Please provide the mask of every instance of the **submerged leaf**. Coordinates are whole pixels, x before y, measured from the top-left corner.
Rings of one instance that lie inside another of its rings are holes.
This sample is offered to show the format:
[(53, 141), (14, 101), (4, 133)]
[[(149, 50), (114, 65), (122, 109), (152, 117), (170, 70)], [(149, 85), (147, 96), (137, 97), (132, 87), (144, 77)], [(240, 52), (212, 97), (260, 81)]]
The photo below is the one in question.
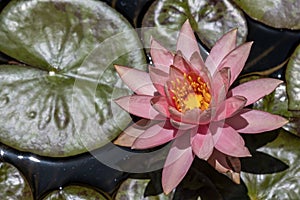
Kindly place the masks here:
[(89, 188), (78, 186), (69, 186), (53, 192), (52, 192), (44, 198), (42, 199), (47, 200), (81, 200), (92, 199), (107, 200), (111, 199), (109, 197), (105, 196), (94, 190)]
[(33, 197), (29, 186), (22, 176), (21, 174), (16, 168), (9, 164), (0, 162), (0, 184), (1, 198), (4, 199), (24, 199), (29, 200), (33, 199)]
[(1, 142), (18, 149), (49, 156), (67, 156), (77, 154), (100, 147), (111, 140), (126, 126), (130, 119), (128, 115), (112, 102), (113, 99), (130, 93), (126, 85), (120, 82), (112, 64), (121, 64), (133, 66), (143, 69), (145, 61), (141, 45), (135, 32), (124, 18), (104, 3), (95, 1), (66, 0), (42, 1), (33, 0), (29, 1), (12, 1), (3, 11), (0, 16), (0, 51), (26, 64), (6, 65), (0, 66), (0, 138)]
[(145, 27), (155, 27), (158, 29), (150, 29), (144, 32), (145, 42), (146, 43), (150, 40), (148, 39), (152, 34), (159, 41), (163, 41), (163, 45), (169, 49), (175, 50), (174, 45), (176, 44), (177, 34), (176, 30), (179, 29), (186, 19), (188, 18), (194, 30), (202, 42), (209, 48), (211, 48), (219, 38), (231, 29), (238, 28), (238, 42), (239, 44), (245, 41), (248, 32), (246, 22), (242, 12), (227, 0), (217, 1), (211, 0), (207, 1), (201, 0), (197, 1), (193, 0), (183, 1), (159, 0), (154, 2), (148, 10), (143, 19), (142, 26)]
[(149, 181), (149, 180), (128, 179), (125, 182), (123, 182), (118, 191), (116, 195), (115, 199), (130, 200), (136, 199), (143, 200), (171, 200), (173, 196), (173, 193), (168, 194), (170, 195), (159, 194), (161, 195), (151, 196), (144, 197), (144, 195), (145, 189)]

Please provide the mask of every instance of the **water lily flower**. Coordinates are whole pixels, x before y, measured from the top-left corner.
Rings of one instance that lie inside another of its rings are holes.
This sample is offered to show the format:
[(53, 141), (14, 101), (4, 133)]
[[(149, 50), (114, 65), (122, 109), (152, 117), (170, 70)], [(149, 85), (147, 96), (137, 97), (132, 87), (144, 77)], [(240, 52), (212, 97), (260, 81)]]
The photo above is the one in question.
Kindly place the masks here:
[(116, 140), (115, 144), (131, 147), (135, 149), (147, 149), (173, 141), (165, 162), (162, 174), (162, 185), (165, 193), (171, 192), (185, 176), (196, 156), (201, 159), (206, 160), (220, 172), (226, 172), (233, 169), (228, 163), (228, 157), (233, 161), (240, 157), (246, 157), (251, 155), (239, 133), (246, 134), (254, 134), (276, 129), (287, 123), (286, 119), (266, 112), (244, 108), (273, 91), (282, 81), (276, 79), (264, 78), (243, 83), (232, 89), (230, 87), (241, 71), (248, 57), (252, 43), (251, 41), (236, 47), (236, 38), (237, 30), (232, 30), (219, 39), (204, 62), (200, 54), (199, 48), (192, 29), (188, 21), (186, 21), (180, 31), (177, 43), (177, 51), (173, 53), (169, 51), (152, 38), (151, 42), (150, 51), (154, 66), (149, 66), (149, 73), (147, 72), (123, 66), (114, 66), (121, 78), (136, 94), (114, 100), (117, 104), (131, 114), (141, 117), (142, 119), (125, 130)]

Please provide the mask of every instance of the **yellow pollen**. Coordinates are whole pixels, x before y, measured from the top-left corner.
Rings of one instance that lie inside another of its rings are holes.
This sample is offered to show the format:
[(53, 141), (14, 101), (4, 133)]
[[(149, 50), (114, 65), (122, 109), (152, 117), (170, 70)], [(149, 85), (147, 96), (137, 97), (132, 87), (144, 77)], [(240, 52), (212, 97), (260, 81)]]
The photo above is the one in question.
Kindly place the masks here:
[(183, 79), (181, 80), (177, 77), (175, 81), (173, 79), (171, 82), (170, 91), (173, 93), (172, 98), (175, 105), (178, 111), (183, 112), (197, 108), (204, 110), (208, 109), (211, 99), (211, 95), (208, 87), (206, 83), (197, 75), (193, 73), (188, 74), (184, 73), (183, 75)]

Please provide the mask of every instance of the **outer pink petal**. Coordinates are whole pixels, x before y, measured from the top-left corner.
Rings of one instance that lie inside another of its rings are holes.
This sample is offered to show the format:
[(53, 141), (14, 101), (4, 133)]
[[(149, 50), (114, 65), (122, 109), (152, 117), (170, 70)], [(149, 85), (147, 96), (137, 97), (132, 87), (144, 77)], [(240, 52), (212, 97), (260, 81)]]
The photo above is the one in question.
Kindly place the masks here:
[(137, 122), (133, 124), (124, 130), (118, 137), (114, 142), (114, 144), (122, 146), (131, 147), (136, 139), (146, 130), (157, 122), (154, 123), (154, 121), (143, 119), (142, 119)]
[(153, 86), (152, 82), (148, 73), (143, 71), (127, 67), (116, 65), (115, 66), (115, 67), (122, 80), (125, 82), (128, 87), (136, 93), (138, 94), (147, 95), (153, 95), (156, 91), (155, 87)]
[(153, 84), (159, 93), (163, 96), (165, 96), (164, 86), (168, 80), (169, 78), (169, 74), (155, 67), (151, 67), (150, 65), (149, 70), (150, 77), (151, 79)]
[(169, 66), (172, 65), (173, 61), (173, 54), (166, 49), (156, 41), (153, 39), (151, 39), (151, 43), (150, 50), (151, 57), (155, 66), (156, 67), (166, 73), (170, 72), (169, 71)]
[(201, 159), (207, 160), (209, 158), (213, 151), (214, 147), (214, 143), (213, 138), (208, 128), (208, 126), (199, 126), (198, 131), (191, 134), (191, 143), (194, 154), (196, 155)]
[(223, 120), (223, 119), (231, 117), (233, 115), (239, 111), (242, 110), (246, 103), (246, 98), (241, 96), (234, 96), (227, 99), (223, 102), (222, 103), (218, 108), (216, 116), (215, 121)]
[(217, 70), (219, 70), (225, 67), (229, 67), (231, 70), (231, 76), (230, 85), (233, 83), (240, 73), (243, 68), (248, 57), (250, 52), (251, 47), (253, 43), (254, 42), (248, 42), (238, 47), (229, 53), (222, 61), (218, 67)]
[(215, 143), (215, 148), (221, 152), (228, 155), (236, 157), (242, 157), (251, 156), (250, 152), (249, 151), (245, 145), (243, 138), (240, 136), (238, 132), (231, 127), (225, 124), (224, 123), (223, 127), (218, 127), (213, 135)]
[(235, 96), (237, 95), (246, 97), (247, 101), (246, 105), (245, 106), (249, 105), (255, 102), (266, 95), (270, 94), (279, 84), (283, 82), (283, 81), (277, 79), (267, 78), (262, 78), (260, 79), (254, 80), (246, 82), (236, 87), (229, 91), (228, 96)]
[(233, 29), (233, 30), (222, 36), (216, 43), (211, 50), (205, 62), (205, 64), (209, 70), (211, 74), (215, 74), (214, 73), (221, 62), (227, 54), (233, 50), (236, 46), (236, 41), (237, 29)]
[(281, 127), (287, 123), (289, 121), (284, 118), (280, 116), (271, 114), (267, 112), (256, 110), (246, 109), (244, 109), (239, 113), (230, 118), (226, 119), (226, 123), (232, 127), (236, 130), (241, 133), (259, 133), (276, 129)]
[(170, 193), (181, 181), (184, 177), (188, 171), (193, 161), (194, 157), (190, 143), (190, 134), (185, 134), (175, 139), (173, 144), (172, 145), (169, 153), (165, 162), (164, 168), (162, 174), (162, 185), (163, 189), (166, 194)]
[(179, 50), (183, 53), (184, 57), (188, 60), (190, 60), (191, 55), (195, 52), (200, 53), (199, 47), (195, 37), (194, 33), (188, 20), (185, 20), (187, 21), (183, 24), (181, 29), (179, 35), (177, 43), (177, 50)]
[(169, 105), (167, 100), (166, 97), (158, 96), (156, 96), (151, 99), (151, 103), (154, 109), (156, 110), (164, 116), (169, 118), (170, 117), (169, 108), (168, 110)]
[(162, 120), (166, 118), (163, 116), (153, 108), (151, 104), (151, 100), (153, 97), (154, 96), (138, 95), (133, 95), (131, 96), (125, 96), (115, 100), (116, 103), (125, 110), (130, 113), (137, 116), (148, 119), (151, 119)]
[(170, 123), (166, 122), (161, 122), (157, 124), (156, 124), (149, 128), (142, 134), (136, 139), (132, 147), (132, 148), (139, 149), (145, 149), (155, 147), (163, 144), (168, 142), (176, 137), (178, 131), (174, 129)]
[(206, 124), (210, 122), (212, 117), (211, 110), (212, 109), (209, 109), (202, 111), (199, 109), (197, 109), (189, 110), (184, 113), (179, 112), (176, 108), (172, 107), (169, 107), (169, 110), (171, 118), (179, 122), (183, 122), (189, 124), (196, 124), (194, 125), (201, 124)]

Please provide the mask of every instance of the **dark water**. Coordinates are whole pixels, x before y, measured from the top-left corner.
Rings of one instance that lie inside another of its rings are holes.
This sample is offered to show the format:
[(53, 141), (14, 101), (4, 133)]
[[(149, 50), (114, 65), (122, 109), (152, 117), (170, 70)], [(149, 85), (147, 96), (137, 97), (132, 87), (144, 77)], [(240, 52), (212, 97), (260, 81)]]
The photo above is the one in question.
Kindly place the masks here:
[[(29, 183), (35, 198), (40, 199), (46, 195), (49, 191), (56, 190), (70, 184), (80, 184), (92, 187), (102, 192), (105, 192), (111, 195), (115, 192), (119, 184), (131, 175), (127, 173), (110, 168), (100, 162), (93, 156), (89, 153), (82, 154), (77, 156), (65, 158), (54, 158), (44, 157), (29, 153), (18, 151), (0, 143), (0, 161), (6, 162), (12, 164), (22, 173)], [(254, 41), (254, 43), (249, 59), (243, 73), (247, 73), (255, 71), (262, 71), (273, 67), (284, 61), (292, 52), (296, 45), (300, 43), (300, 32), (296, 31), (280, 30), (271, 28), (257, 22), (247, 17), (249, 30), (248, 41)], [(105, 0), (108, 4), (113, 6), (127, 18), (133, 25), (137, 25), (141, 19), (145, 10), (152, 1), (148, 0), (139, 1), (139, 0), (130, 1), (120, 0)], [(273, 76), (284, 79), (284, 68), (272, 74)], [(99, 154), (107, 152), (109, 147), (106, 146), (97, 150)], [(0, 0), (0, 10), (9, 1)], [(0, 56), (2, 62), (8, 59), (4, 56)]]

